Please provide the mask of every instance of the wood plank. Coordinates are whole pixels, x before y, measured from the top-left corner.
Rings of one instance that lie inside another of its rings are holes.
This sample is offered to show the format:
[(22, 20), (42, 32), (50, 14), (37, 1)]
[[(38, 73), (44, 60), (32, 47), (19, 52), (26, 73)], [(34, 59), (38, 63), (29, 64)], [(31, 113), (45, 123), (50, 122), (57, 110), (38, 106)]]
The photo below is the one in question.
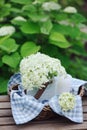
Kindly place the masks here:
[(87, 106), (83, 106), (83, 112), (86, 113), (87, 111)]
[(8, 95), (2, 95), (4, 96), (0, 96), (0, 102), (9, 102), (10, 99)]
[[(5, 114), (8, 110), (8, 108), (10, 112), (11, 110), (10, 111), (11, 107), (9, 101), (8, 103), (0, 103), (0, 112), (1, 114), (1, 110), (4, 114), (5, 111)], [(86, 113), (87, 113), (87, 106), (84, 106), (83, 108), (83, 112)], [(2, 109), (3, 109), (4, 110), (2, 110)], [(6, 111), (6, 109), (7, 109), (7, 110)]]
[[(79, 123), (75, 123), (64, 117), (59, 116), (56, 118), (52, 118), (54, 119), (40, 121), (34, 120), (29, 123), (44, 123), (45, 124), (51, 122), (49, 123), (53, 123), (57, 122), (57, 123), (61, 122), (62, 123), (67, 122), (67, 124), (77, 124)], [(8, 124), (12, 125), (15, 124), (13, 117), (12, 116), (10, 117), (0, 117), (0, 126), (5, 125), (10, 125)], [(83, 115), (84, 117), (84, 123), (86, 121), (87, 123), (87, 113)]]
[(15, 124), (13, 117), (3, 117), (1, 118), (0, 116), (0, 129), (2, 125), (11, 125)]
[(11, 109), (4, 109), (6, 110), (3, 109), (1, 110), (0, 111), (0, 117), (4, 117), (4, 116), (8, 117), (6, 116), (12, 116), (12, 112)]
[(13, 130), (30, 130), (28, 129), (33, 130), (40, 130), (38, 129), (43, 130), (87, 130), (87, 123), (85, 122), (82, 124), (67, 124), (67, 122), (62, 123), (60, 122), (56, 123), (58, 122), (52, 122), (54, 123), (50, 122), (48, 124), (47, 122), (44, 126), (44, 123), (40, 124), (35, 124), (31, 125), (33, 124), (31, 123), (24, 125), (18, 125), (20, 126), (15, 125), (9, 126), (10, 125), (6, 126), (0, 126), (0, 129), (3, 130), (10, 130), (8, 129)]
[[(12, 116), (12, 112), (11, 109), (0, 109), (0, 117), (7, 117)], [(84, 121), (85, 120), (87, 120), (87, 106), (83, 108)]]
[(57, 118), (51, 119), (53, 120), (38, 121), (34, 121), (34, 120), (24, 125), (15, 125), (14, 118), (13, 120), (11, 109), (10, 110), (11, 105), (10, 107), (9, 96), (7, 95), (5, 96), (0, 96), (0, 130), (6, 130), (10, 129), (13, 130), (38, 130), (38, 129), (42, 130), (46, 129), (44, 130), (66, 130), (64, 129), (69, 130), (87, 130), (87, 97), (83, 97), (83, 112), (84, 122), (81, 124), (79, 124), (72, 122), (65, 118), (60, 116)]
[(87, 105), (87, 96), (86, 96), (82, 98), (82, 104), (83, 106)]
[(87, 113), (84, 113), (83, 116), (84, 121), (87, 121)]
[[(40, 121), (34, 120), (29, 123), (37, 123), (35, 124), (40, 123), (38, 124), (43, 123), (46, 124), (44, 123), (55, 122), (72, 122), (64, 117), (59, 116), (56, 118), (52, 118), (54, 119)], [(10, 117), (0, 117), (0, 126), (3, 125), (8, 125), (11, 124), (9, 125), (15, 124), (13, 117), (12, 116)]]
[[(29, 123), (37, 123), (35, 124), (39, 123), (38, 124), (44, 123), (45, 124), (51, 122), (57, 122), (58, 123), (59, 122), (64, 123), (62, 122), (72, 123), (73, 123), (73, 122), (64, 117), (59, 116), (56, 118), (52, 118), (54, 119), (40, 121), (34, 120)], [(11, 124), (9, 125), (15, 124), (13, 117), (0, 117), (0, 125), (4, 125)]]
[(11, 108), (10, 102), (0, 102), (0, 109), (3, 109), (8, 108), (6, 109)]

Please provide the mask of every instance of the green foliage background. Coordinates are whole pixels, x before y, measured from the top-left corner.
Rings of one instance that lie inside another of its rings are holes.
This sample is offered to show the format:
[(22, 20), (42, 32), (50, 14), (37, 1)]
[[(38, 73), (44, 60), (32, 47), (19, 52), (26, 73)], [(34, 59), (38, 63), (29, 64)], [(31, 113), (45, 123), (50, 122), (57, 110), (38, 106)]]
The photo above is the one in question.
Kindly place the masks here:
[[(81, 6), (82, 2), (82, 0), (79, 1), (79, 3), (75, 0), (73, 2), (69, 0), (62, 1), (54, 0), (5, 0), (0, 0), (0, 27), (11, 25), (11, 26), (15, 27), (15, 33), (11, 35), (1, 36), (0, 39), (0, 94), (5, 94), (7, 90), (7, 83), (11, 75), (15, 74), (14, 73), (19, 71), (19, 64), (21, 59), (26, 56), (30, 55), (39, 51), (53, 57), (57, 58), (61, 60), (61, 64), (66, 68), (67, 73), (71, 74), (74, 78), (75, 77), (82, 79), (87, 80), (87, 61), (86, 63), (87, 57), (87, 51), (85, 47), (85, 41), (87, 41), (87, 33), (86, 33), (82, 31), (82, 27), (86, 26), (87, 25), (87, 21), (86, 17), (82, 14), (78, 12), (76, 13), (66, 13), (62, 10), (68, 5), (73, 5), (77, 2), (77, 7)], [(46, 2), (51, 2), (49, 1), (55, 2), (60, 8), (57, 10), (52, 10), (52, 9), (48, 11), (44, 9), (42, 5)], [(20, 16), (25, 20), (18, 20), (14, 18), (16, 18)]]

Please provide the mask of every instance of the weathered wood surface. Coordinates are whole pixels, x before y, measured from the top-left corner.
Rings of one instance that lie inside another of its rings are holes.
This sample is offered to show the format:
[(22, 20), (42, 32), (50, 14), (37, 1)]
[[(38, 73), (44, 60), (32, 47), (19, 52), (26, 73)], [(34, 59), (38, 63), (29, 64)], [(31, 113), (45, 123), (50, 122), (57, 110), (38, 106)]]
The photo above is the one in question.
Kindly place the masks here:
[(63, 117), (59, 116), (50, 120), (38, 121), (34, 121), (34, 120), (30, 122), (25, 125), (18, 125), (18, 126), (16, 125), (12, 116), (11, 108), (9, 98), (9, 96), (5, 95), (7, 96), (0, 96), (0, 130), (30, 130), (28, 129), (33, 130), (87, 130), (87, 97), (83, 97), (83, 110), (84, 122), (81, 124), (74, 123)]

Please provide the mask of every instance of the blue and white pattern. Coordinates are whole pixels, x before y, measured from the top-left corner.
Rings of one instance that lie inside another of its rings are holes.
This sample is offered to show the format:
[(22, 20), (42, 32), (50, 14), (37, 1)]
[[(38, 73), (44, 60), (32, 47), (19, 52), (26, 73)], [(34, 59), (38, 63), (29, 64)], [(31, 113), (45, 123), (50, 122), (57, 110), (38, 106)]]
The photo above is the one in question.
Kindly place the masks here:
[[(16, 124), (23, 124), (28, 122), (36, 118), (40, 113), (44, 107), (44, 106), (49, 105), (55, 113), (60, 115), (63, 116), (64, 116), (70, 120), (77, 123), (82, 123), (83, 121), (83, 117), (82, 102), (81, 98), (77, 93), (79, 86), (80, 86), (85, 83), (85, 81), (73, 78), (72, 85), (72, 89), (73, 93), (75, 92), (76, 105), (75, 106), (73, 110), (70, 110), (66, 112), (62, 111), (62, 110), (59, 104), (58, 103), (58, 99), (59, 95), (55, 95), (47, 101), (46, 99), (43, 100), (38, 100), (34, 98), (34, 96), (27, 94), (27, 96), (24, 92), (21, 82), (21, 77), (20, 73), (16, 73), (18, 74), (13, 75), (10, 79), (8, 83), (8, 89), (17, 84), (19, 84), (18, 89), (19, 90), (12, 90), (10, 95), (11, 101), (11, 103), (12, 113)], [(45, 101), (46, 100), (46, 103)]]
[(80, 96), (78, 95), (76, 96), (75, 97), (76, 103), (74, 109), (67, 111), (63, 111), (60, 106), (58, 102), (58, 98), (59, 97), (55, 96), (49, 101), (49, 104), (53, 111), (60, 115), (64, 116), (74, 122), (78, 123), (82, 123), (83, 122), (83, 118), (82, 107), (82, 101)]
[(23, 124), (27, 122), (32, 120), (33, 119), (38, 116), (38, 115), (42, 110), (44, 106), (42, 103), (38, 102), (38, 100), (37, 100), (32, 96), (28, 96), (24, 94), (25, 95), (20, 96), (17, 92), (18, 91), (13, 91), (11, 94), (11, 104), (12, 112), (14, 119), (17, 125), (18, 124)]

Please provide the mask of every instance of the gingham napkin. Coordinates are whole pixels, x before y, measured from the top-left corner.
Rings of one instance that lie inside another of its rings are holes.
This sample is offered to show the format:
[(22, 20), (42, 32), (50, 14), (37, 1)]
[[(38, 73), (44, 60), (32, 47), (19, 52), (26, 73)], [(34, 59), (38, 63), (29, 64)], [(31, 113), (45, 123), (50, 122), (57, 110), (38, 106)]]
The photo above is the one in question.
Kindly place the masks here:
[(85, 81), (73, 78), (72, 81), (72, 86), (71, 90), (74, 95), (75, 93), (76, 104), (73, 110), (70, 110), (66, 112), (62, 111), (62, 110), (59, 104), (58, 103), (58, 99), (59, 95), (54, 95), (51, 99), (47, 100), (43, 99), (45, 100), (39, 100), (35, 99), (32, 95), (26, 95), (24, 92), (21, 82), (21, 77), (20, 73), (16, 73), (18, 74), (13, 75), (10, 79), (8, 83), (8, 89), (12, 86), (18, 84), (19, 84), (18, 89), (19, 90), (12, 90), (10, 95), (11, 103), (12, 113), (16, 124), (23, 124), (28, 122), (37, 117), (40, 113), (44, 107), (44, 106), (49, 105), (55, 113), (60, 115), (63, 116), (64, 116), (70, 120), (77, 123), (82, 123), (83, 121), (83, 117), (82, 102), (81, 98), (77, 93), (79, 86), (80, 86), (85, 83)]

